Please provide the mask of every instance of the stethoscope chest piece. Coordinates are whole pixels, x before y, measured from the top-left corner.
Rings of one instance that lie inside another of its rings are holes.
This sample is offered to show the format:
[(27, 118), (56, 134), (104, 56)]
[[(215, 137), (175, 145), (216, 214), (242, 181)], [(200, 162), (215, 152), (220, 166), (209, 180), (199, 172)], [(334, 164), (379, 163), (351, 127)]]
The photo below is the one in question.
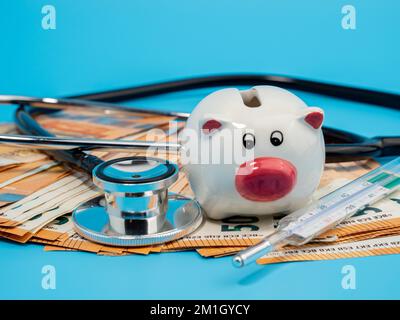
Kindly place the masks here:
[(168, 189), (178, 178), (178, 166), (162, 159), (143, 157), (128, 157), (107, 161), (97, 166), (93, 171), (93, 178), (94, 184), (104, 191), (104, 195), (88, 201), (77, 208), (73, 213), (73, 220), (76, 231), (83, 237), (96, 242), (118, 246), (141, 246), (162, 243), (174, 240), (184, 236), (193, 231), (200, 225), (203, 219), (203, 214), (200, 206), (196, 201), (186, 197), (178, 196), (168, 193)]

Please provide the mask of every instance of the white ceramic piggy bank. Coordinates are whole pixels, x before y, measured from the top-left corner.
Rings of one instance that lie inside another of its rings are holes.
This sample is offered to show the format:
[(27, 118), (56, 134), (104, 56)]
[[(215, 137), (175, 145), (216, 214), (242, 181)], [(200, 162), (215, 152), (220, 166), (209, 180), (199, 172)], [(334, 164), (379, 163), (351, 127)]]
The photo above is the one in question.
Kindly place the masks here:
[(193, 111), (181, 136), (184, 147), (180, 155), (196, 198), (210, 218), (219, 219), (236, 215), (265, 215), (281, 212), (289, 212), (306, 205), (318, 185), (322, 174), (325, 157), (325, 151), (322, 131), (323, 111), (315, 107), (309, 107), (298, 97), (286, 90), (271, 86), (257, 86), (249, 90), (241, 91), (234, 88), (219, 90), (204, 98)]

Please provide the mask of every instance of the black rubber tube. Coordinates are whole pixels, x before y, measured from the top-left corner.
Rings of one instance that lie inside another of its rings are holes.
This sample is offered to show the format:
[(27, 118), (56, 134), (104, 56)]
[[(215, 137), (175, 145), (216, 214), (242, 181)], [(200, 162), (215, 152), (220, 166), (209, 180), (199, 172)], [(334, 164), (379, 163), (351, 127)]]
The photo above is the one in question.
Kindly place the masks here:
[(256, 74), (233, 74), (231, 75), (217, 75), (184, 79), (157, 83), (127, 88), (86, 94), (69, 97), (70, 98), (92, 100), (106, 102), (119, 102), (174, 92), (203, 88), (229, 86), (258, 85), (273, 85), (288, 89), (298, 90), (357, 102), (371, 104), (385, 107), (397, 110), (400, 110), (400, 95), (398, 94), (373, 90), (333, 84), (283, 76)]
[[(233, 74), (231, 75), (221, 75), (191, 78), (164, 82), (127, 88), (86, 94), (68, 97), (69, 98), (90, 100), (106, 102), (119, 102), (174, 92), (201, 88), (231, 86), (256, 85), (274, 85), (284, 88), (303, 91), (351, 101), (372, 104), (400, 111), (400, 95), (391, 93), (326, 83), (283, 76), (256, 74)], [(399, 155), (399, 137), (381, 137), (367, 140), (357, 135), (329, 128), (323, 128), (324, 134), (327, 141), (326, 156), (327, 162), (338, 161), (346, 161), (367, 158), (365, 157)], [(77, 149), (70, 151), (48, 151), (54, 158), (69, 162), (89, 172), (97, 165), (103, 161), (99, 158), (89, 155), (82, 150)], [(16, 123), (20, 130), (27, 134), (35, 135), (52, 136), (52, 134), (40, 126), (34, 119), (31, 112), (21, 105), (15, 115)], [(41, 109), (42, 112), (53, 112), (55, 110)]]

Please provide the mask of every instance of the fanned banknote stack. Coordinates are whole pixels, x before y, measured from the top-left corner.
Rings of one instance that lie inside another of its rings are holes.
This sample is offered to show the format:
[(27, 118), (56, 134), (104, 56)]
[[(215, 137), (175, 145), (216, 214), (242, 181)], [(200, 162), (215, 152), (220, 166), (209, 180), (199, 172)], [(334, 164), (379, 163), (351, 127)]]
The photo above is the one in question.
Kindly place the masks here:
[[(159, 253), (179, 251), (194, 250), (204, 257), (220, 257), (234, 254), (273, 232), (282, 215), (277, 215), (264, 217), (233, 217), (219, 221), (207, 219), (196, 232), (182, 239), (162, 245), (147, 247), (114, 247), (94, 243), (80, 237), (74, 230), (70, 213), (80, 204), (101, 194), (92, 183), (90, 177), (85, 173), (70, 169), (51, 159), (44, 153), (38, 151), (7, 146), (0, 146), (0, 237), (22, 243), (32, 242), (44, 245), (45, 251), (85, 251), (103, 255), (120, 256), (118, 255)], [(258, 260), (259, 264), (265, 264), (288, 261), (318, 260), (400, 253), (400, 191), (362, 210), (333, 229), (321, 235), (311, 243), (298, 247), (286, 247), (279, 251), (271, 253)], [(107, 139), (156, 140), (176, 141), (177, 134), (185, 123), (172, 117), (145, 113), (133, 113), (118, 112), (107, 118), (99, 111), (69, 108), (59, 112), (41, 116), (37, 119), (45, 128), (61, 136), (81, 136)], [(326, 165), (321, 184), (314, 196), (315, 200), (378, 166), (374, 160), (363, 161), (331, 164)], [(178, 179), (169, 190), (189, 196), (193, 195), (183, 169)], [(98, 151), (92, 153), (104, 159), (110, 159), (123, 156), (144, 155), (145, 151), (136, 151), (130, 152), (110, 152)], [(175, 153), (161, 152), (157, 155), (179, 163), (179, 156)], [(0, 133), (16, 133), (13, 124), (0, 124)]]

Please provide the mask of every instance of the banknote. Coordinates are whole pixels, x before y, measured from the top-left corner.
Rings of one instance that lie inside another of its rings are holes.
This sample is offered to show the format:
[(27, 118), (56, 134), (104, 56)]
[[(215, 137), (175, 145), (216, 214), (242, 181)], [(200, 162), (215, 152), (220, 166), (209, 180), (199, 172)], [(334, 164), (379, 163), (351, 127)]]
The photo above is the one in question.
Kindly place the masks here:
[[(390, 229), (381, 230), (375, 231), (363, 232), (358, 234), (354, 234), (350, 236), (348, 236), (337, 238), (335, 242), (331, 239), (317, 239), (309, 243), (316, 246), (331, 245), (335, 245), (343, 243), (347, 243), (372, 239), (381, 237), (385, 237), (400, 234), (400, 228), (392, 228)], [(221, 257), (235, 254), (238, 252), (247, 248), (246, 246), (239, 246), (237, 247), (211, 247), (197, 248), (196, 250), (201, 256), (206, 257)]]
[[(16, 241), (25, 242), (37, 233), (39, 238), (42, 237), (54, 239), (55, 233), (48, 230), (43, 230), (42, 227), (47, 226), (50, 222), (64, 213), (72, 211), (74, 207), (91, 198), (98, 195), (98, 191), (90, 190), (84, 194), (85, 198), (75, 196), (85, 190), (91, 184), (88, 180), (88, 186), (77, 186), (83, 182), (64, 171), (65, 177), (31, 195), (12, 205), (4, 208), (0, 213), (0, 223), (1, 227), (0, 231), (2, 236)], [(162, 123), (159, 129), (169, 128), (165, 121), (170, 121), (172, 117), (164, 118), (148, 116), (140, 117), (139, 114), (137, 118), (146, 118), (147, 127), (152, 125), (150, 119), (156, 119), (157, 124)], [(17, 170), (11, 170), (14, 176), (10, 179), (16, 179), (22, 177), (22, 173)], [(135, 138), (139, 135), (146, 139), (144, 136), (150, 132), (146, 131), (146, 133), (138, 133), (127, 137)], [(32, 162), (27, 169), (40, 165), (36, 162)], [(172, 132), (167, 131), (167, 135), (164, 134), (165, 139), (169, 139)], [(111, 127), (121, 123), (120, 121), (126, 121), (122, 118), (119, 122), (112, 123)], [(129, 133), (136, 132), (136, 130), (124, 131), (122, 135)], [(111, 137), (108, 133), (105, 137), (109, 138)], [(70, 236), (72, 232), (63, 235)], [(181, 124), (175, 128), (182, 128)], [(70, 180), (75, 178), (75, 182)], [(10, 181), (9, 178), (6, 182)], [(154, 133), (150, 133), (154, 136)]]
[(49, 160), (45, 161), (40, 161), (24, 163), (24, 164), (8, 166), (8, 170), (1, 170), (0, 173), (0, 184), (7, 183), (13, 179), (15, 179), (20, 176), (43, 165), (54, 161), (50, 161)]
[(50, 209), (55, 203), (59, 197), (63, 197), (65, 192), (72, 190), (88, 181), (89, 179), (88, 175), (77, 172), (76, 173), (65, 176), (57, 181), (33, 193), (21, 200), (15, 203), (0, 209), (0, 225), (14, 225), (25, 221), (40, 213), (40, 209)]
[(89, 181), (89, 177), (82, 173), (77, 172), (66, 176), (17, 202), (0, 209), (0, 232), (2, 236), (19, 242), (25, 242), (50, 222), (59, 217), (71, 211), (83, 202), (93, 198), (99, 195), (98, 191)]
[[(163, 249), (168, 250), (177, 250), (187, 248), (222, 247), (239, 247), (248, 246), (257, 243), (264, 237), (270, 234), (274, 231), (277, 224), (282, 215), (278, 214), (276, 215), (260, 217), (250, 216), (240, 216), (228, 218), (220, 221), (207, 218), (198, 230), (182, 239), (171, 242), (165, 245)], [(347, 182), (368, 172), (379, 164), (371, 159), (367, 161), (353, 162), (335, 165), (327, 164), (327, 168), (324, 173), (320, 187), (314, 194), (314, 200), (315, 200), (343, 185)]]
[(347, 179), (349, 181), (353, 180), (370, 171), (378, 167), (379, 163), (374, 160), (370, 159), (368, 160), (352, 161), (348, 162), (330, 163), (325, 164), (323, 173), (319, 187), (323, 187), (329, 184), (333, 181), (339, 178), (343, 179)]
[(255, 244), (263, 237), (274, 232), (273, 216), (258, 217), (248, 216), (250, 217), (240, 216), (236, 216), (221, 220), (214, 220), (206, 218), (203, 224), (193, 233), (181, 239), (165, 244), (163, 248), (170, 250), (175, 250), (183, 248), (213, 247), (220, 246), (249, 246)]
[(41, 213), (26, 221), (14, 227), (0, 227), (1, 236), (19, 242), (25, 243), (51, 221), (69, 212), (82, 203), (98, 196), (98, 191), (87, 188), (77, 193), (76, 191), (72, 196), (70, 192), (69, 199), (58, 202), (56, 206), (46, 211), (41, 211)]
[[(354, 216), (347, 219), (334, 228), (322, 234), (311, 242), (321, 244), (334, 244), (366, 240), (391, 235), (400, 234), (400, 190), (390, 196), (379, 201), (373, 205), (370, 205), (357, 212)], [(206, 257), (216, 257), (235, 253), (245, 248), (245, 246), (233, 246), (229, 248), (218, 246), (213, 247), (196, 249), (199, 254)], [(323, 191), (319, 196), (346, 183), (347, 179), (340, 179), (333, 182), (328, 186)], [(274, 226), (278, 224), (279, 220), (275, 215)]]
[[(86, 251), (104, 255), (148, 254), (154, 252), (169, 252), (196, 249), (201, 255), (218, 257), (232, 254), (257, 242), (262, 238), (273, 232), (281, 215), (262, 217), (247, 217), (237, 216), (219, 221), (207, 219), (196, 232), (182, 239), (158, 246), (137, 248), (112, 247), (94, 243), (80, 237), (74, 230), (70, 213), (80, 203), (97, 195), (97, 190), (93, 188), (89, 178), (77, 178), (64, 168), (57, 166), (45, 171), (9, 184), (0, 190), (0, 192), (14, 190), (15, 194), (21, 194), (24, 198), (0, 209), (0, 235), (19, 242), (33, 242), (43, 244), (46, 250), (71, 251)], [(87, 136), (107, 139), (122, 138), (128, 140), (151, 140), (176, 142), (178, 132), (184, 127), (184, 122), (175, 122), (174, 118), (140, 113), (127, 115), (123, 113), (104, 118), (104, 113), (76, 108), (69, 108), (64, 111), (39, 117), (41, 124), (49, 130), (59, 135), (80, 136)], [(374, 160), (334, 164), (327, 164), (319, 187), (314, 196), (315, 200), (348, 181), (352, 180), (378, 166)], [(369, 228), (360, 228), (351, 232), (321, 236), (319, 246), (341, 242), (362, 241), (368, 238), (385, 236), (398, 233), (397, 225), (388, 223), (380, 230), (375, 224)], [(148, 150), (131, 150), (126, 152), (113, 152), (97, 151), (92, 153), (104, 159), (110, 159), (123, 156), (149, 155), (164, 158), (179, 164), (179, 155), (175, 152), (159, 150), (150, 155)], [(185, 171), (181, 170), (178, 179), (170, 188), (170, 192), (193, 196)], [(42, 161), (50, 161), (46, 158), (22, 164), (10, 164), (0, 168), (0, 181), (10, 181), (13, 177), (8, 176), (8, 180), (2, 180), (2, 173), (11, 174), (15, 169), (26, 165), (24, 173), (34, 169)], [(373, 212), (367, 211), (358, 216), (366, 217)], [(14, 174), (15, 177), (22, 177), (23, 171)], [(38, 178), (47, 181), (40, 185)], [(39, 185), (35, 191), (33, 185)], [(389, 207), (384, 210), (392, 212)], [(58, 170), (58, 175), (53, 174)]]
[[(94, 192), (91, 190), (92, 186), (85, 183), (85, 181), (73, 181), (59, 190), (55, 190), (54, 192), (50, 192), (43, 198), (47, 198), (43, 203), (37, 206), (26, 211), (21, 212), (20, 214), (12, 218), (13, 225), (18, 225), (31, 219), (36, 217), (40, 214), (53, 210), (62, 206), (68, 207), (67, 204), (73, 205), (75, 202), (71, 200), (73, 200), (83, 193), (89, 191), (92, 193)], [(24, 210), (23, 204), (20, 208)], [(97, 191), (94, 195), (98, 195)], [(6, 214), (9, 212), (5, 212), (5, 216)]]
[[(260, 264), (287, 261), (332, 259), (361, 256), (387, 254), (393, 251), (400, 252), (400, 243), (399, 241), (397, 246), (393, 246), (393, 240), (388, 245), (387, 239), (395, 238), (400, 241), (400, 227), (399, 223), (400, 205), (400, 191), (376, 203), (373, 207), (369, 206), (359, 212), (354, 216), (346, 220), (333, 229), (322, 235), (312, 243), (299, 247), (294, 247), (286, 248), (278, 252), (270, 254), (260, 260)], [(243, 246), (224, 248), (225, 247), (204, 248), (197, 249), (197, 252), (204, 257), (219, 257), (234, 254), (246, 248)], [(365, 246), (372, 250), (360, 250)]]
[(198, 253), (203, 257), (209, 258), (210, 257), (216, 257), (214, 258), (230, 255), (232, 255), (240, 251), (245, 249), (247, 247), (240, 246), (238, 247), (220, 247), (200, 248), (196, 249), (197, 254)]
[(326, 260), (370, 256), (378, 255), (395, 254), (400, 253), (400, 235), (390, 235), (392, 236), (387, 236), (360, 241), (326, 245), (319, 245), (311, 244), (300, 247), (292, 247), (270, 253), (257, 260), (257, 264), (266, 264), (290, 261), (321, 260)]
[[(180, 121), (171, 121), (146, 131), (123, 137), (123, 140), (152, 141), (177, 143), (180, 130), (182, 130), (184, 126), (184, 122)], [(171, 150), (160, 148), (155, 149), (151, 148), (144, 150), (131, 150), (124, 152), (120, 151), (116, 152), (108, 152), (96, 151), (94, 154), (105, 160), (109, 160), (121, 157), (136, 156), (140, 156), (155, 157), (171, 161), (179, 165), (179, 155), (177, 150)]]
[(354, 234), (358, 234), (363, 232), (383, 230), (400, 227), (400, 191), (398, 191), (381, 200), (360, 210), (353, 216), (340, 223), (337, 227), (326, 232), (317, 238), (322, 239), (331, 239), (336, 242), (338, 238), (342, 238)]
[(129, 114), (121, 112), (110, 114), (106, 116), (101, 112), (85, 110), (78, 108), (69, 108), (59, 112), (43, 115), (37, 117), (38, 122), (46, 129), (53, 133), (61, 136), (65, 135), (70, 136), (81, 136), (108, 139), (114, 139), (119, 138), (137, 133), (146, 131), (157, 126), (168, 123), (174, 119), (174, 117), (147, 114), (143, 113)]
[[(31, 242), (38, 243), (51, 246), (52, 247), (57, 247), (57, 251), (64, 249), (68, 250), (72, 249), (74, 250), (90, 252), (100, 254), (115, 255), (138, 254), (144, 254), (146, 255), (153, 252), (160, 252), (161, 249), (160, 246), (131, 247), (116, 247), (108, 246), (92, 242), (85, 239), (80, 236), (75, 232), (66, 239), (52, 241), (50, 240), (40, 239), (35, 237), (30, 240)], [(46, 250), (50, 250), (49, 246)]]
[[(25, 170), (20, 171), (16, 168), (12, 168), (12, 170), (6, 172), (11, 174), (6, 177), (2, 174), (5, 172), (0, 172), (0, 177), (2, 176), (4, 179), (0, 181), (5, 182), (15, 178), (15, 181), (0, 188), (0, 207), (4, 206), (22, 199), (27, 196), (37, 191), (42, 189), (60, 179), (68, 174), (65, 168), (59, 164), (48, 169), (23, 178), (19, 180), (18, 176), (26, 174), (30, 170), (34, 170), (30, 165), (29, 170)], [(37, 168), (41, 166), (35, 164), (33, 168)], [(0, 212), (0, 223), (2, 220), (2, 215)]]
[(43, 160), (49, 158), (45, 154), (32, 149), (27, 149), (19, 148), (8, 146), (0, 146), (0, 166), (6, 166), (25, 163), (31, 163), (36, 161)]
[(344, 236), (338, 237), (334, 240), (331, 238), (323, 238), (315, 239), (311, 241), (312, 243), (321, 244), (332, 244), (350, 242), (365, 240), (380, 237), (392, 235), (400, 234), (400, 229), (399, 227), (395, 227), (393, 228), (389, 228), (378, 230), (371, 230), (363, 232), (348, 235)]
[(66, 248), (60, 247), (49, 245), (45, 245), (44, 247), (44, 251), (78, 251), (78, 250), (70, 248)]
[(84, 239), (77, 234), (74, 229), (73, 223), (71, 218), (71, 214), (67, 214), (57, 218), (34, 234), (30, 241), (32, 242), (45, 244), (45, 251), (68, 251), (72, 250), (76, 251), (80, 250), (105, 255), (110, 255), (143, 254), (148, 254), (154, 252), (160, 252), (162, 246), (153, 246), (134, 248), (124, 248), (98, 245)]
[(46, 225), (51, 221), (69, 212), (82, 203), (82, 202), (87, 201), (97, 196), (98, 192), (95, 190), (90, 190), (90, 189), (75, 195), (71, 198), (59, 204), (55, 207), (47, 211), (43, 212), (15, 227), (0, 227), (0, 232), (2, 236), (20, 242), (26, 242), (38, 232)]
[(9, 177), (8, 180), (3, 180), (0, 184), (0, 189), (31, 176), (44, 171), (59, 164), (58, 162), (54, 161), (46, 161), (45, 163), (41, 164), (39, 162), (39, 166), (21, 173), (20, 172), (19, 168), (15, 167), (12, 170), (14, 174), (19, 172), (19, 176), (18, 174), (13, 177)]
[(55, 219), (47, 224), (41, 229), (35, 233), (34, 237), (40, 239), (53, 241), (58, 240), (66, 239), (75, 233), (72, 220), (71, 214), (65, 214)]
[(96, 253), (100, 251), (103, 245), (87, 241), (80, 237), (78, 234), (75, 233), (72, 235), (67, 239), (59, 241), (59, 240), (54, 241), (36, 238), (34, 237), (30, 240), (31, 242), (54, 246), (59, 247), (63, 247), (69, 249), (73, 249), (82, 251), (86, 251)]

